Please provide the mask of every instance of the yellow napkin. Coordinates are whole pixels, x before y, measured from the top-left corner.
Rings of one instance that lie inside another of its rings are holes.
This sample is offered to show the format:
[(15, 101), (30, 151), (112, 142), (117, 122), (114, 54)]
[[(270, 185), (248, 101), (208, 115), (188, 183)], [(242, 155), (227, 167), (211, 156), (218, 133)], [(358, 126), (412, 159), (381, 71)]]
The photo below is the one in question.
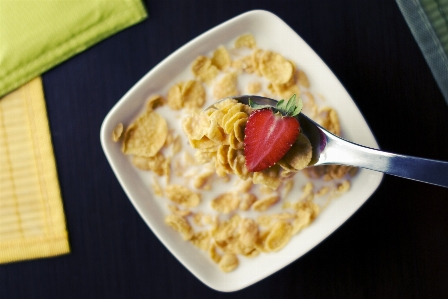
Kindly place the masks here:
[(41, 79), (39, 77), (0, 99), (0, 263), (10, 262), (27, 259), (46, 257), (68, 253), (69, 247), (63, 209), (52, 146)]

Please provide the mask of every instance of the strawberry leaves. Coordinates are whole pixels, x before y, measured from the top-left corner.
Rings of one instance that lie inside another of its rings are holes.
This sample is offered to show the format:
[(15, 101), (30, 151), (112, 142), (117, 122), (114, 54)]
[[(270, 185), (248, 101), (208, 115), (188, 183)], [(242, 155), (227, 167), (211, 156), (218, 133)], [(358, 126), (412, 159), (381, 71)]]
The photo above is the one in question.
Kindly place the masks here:
[(274, 107), (270, 105), (261, 105), (249, 99), (249, 106), (254, 109), (256, 110), (268, 108), (279, 112), (284, 116), (288, 116), (293, 117), (298, 115), (301, 111), (303, 107), (303, 103), (300, 97), (297, 100), (296, 94), (293, 94), (290, 99), (286, 101), (283, 99), (277, 102), (276, 106)]

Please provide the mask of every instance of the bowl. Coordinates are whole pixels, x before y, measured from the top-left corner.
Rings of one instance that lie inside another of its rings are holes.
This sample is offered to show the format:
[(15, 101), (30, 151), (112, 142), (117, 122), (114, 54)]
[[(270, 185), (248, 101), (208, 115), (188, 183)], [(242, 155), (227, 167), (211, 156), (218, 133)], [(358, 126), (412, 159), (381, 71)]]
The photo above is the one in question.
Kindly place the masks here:
[[(240, 290), (263, 279), (293, 262), (315, 247), (332, 233), (356, 212), (376, 190), (384, 174), (362, 169), (352, 180), (351, 189), (330, 203), (320, 214), (312, 224), (297, 235), (280, 251), (268, 254), (261, 254), (253, 259), (244, 259), (235, 271), (228, 273), (221, 272), (208, 256), (192, 245), (187, 243), (173, 230), (164, 223), (166, 208), (154, 195), (145, 173), (135, 168), (130, 162), (129, 158), (122, 153), (120, 143), (112, 142), (112, 133), (118, 122), (128, 124), (139, 114), (147, 99), (152, 94), (166, 94), (170, 86), (188, 77), (191, 63), (197, 56), (209, 54), (220, 45), (229, 44), (242, 34), (251, 33), (261, 48), (278, 52), (296, 62), (307, 74), (312, 86), (329, 105), (337, 108), (345, 139), (373, 148), (378, 148), (377, 142), (353, 100), (333, 73), (312, 49), (288, 25), (275, 15), (267, 11), (255, 10), (240, 15), (213, 28), (189, 42), (170, 55), (151, 70), (128, 91), (116, 104), (106, 116), (101, 129), (101, 144), (113, 171), (129, 199), (148, 226), (164, 245), (189, 271), (210, 288), (225, 292)], [(167, 122), (172, 123), (176, 121), (174, 116)], [(161, 268), (153, 271), (165, 271)]]

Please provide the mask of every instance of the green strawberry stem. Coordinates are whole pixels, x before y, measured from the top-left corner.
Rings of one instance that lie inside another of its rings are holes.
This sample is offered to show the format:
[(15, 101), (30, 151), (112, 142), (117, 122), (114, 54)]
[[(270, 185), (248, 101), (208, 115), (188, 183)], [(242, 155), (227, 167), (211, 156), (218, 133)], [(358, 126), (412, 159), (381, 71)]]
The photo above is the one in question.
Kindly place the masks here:
[(266, 108), (273, 109), (279, 112), (284, 116), (286, 116), (293, 117), (298, 115), (302, 109), (303, 107), (303, 103), (301, 97), (297, 98), (295, 93), (294, 95), (292, 95), (290, 99), (286, 101), (282, 99), (278, 101), (275, 107), (273, 107), (269, 105), (262, 105), (255, 102), (249, 99), (249, 106), (254, 109), (258, 110), (259, 109), (264, 109)]

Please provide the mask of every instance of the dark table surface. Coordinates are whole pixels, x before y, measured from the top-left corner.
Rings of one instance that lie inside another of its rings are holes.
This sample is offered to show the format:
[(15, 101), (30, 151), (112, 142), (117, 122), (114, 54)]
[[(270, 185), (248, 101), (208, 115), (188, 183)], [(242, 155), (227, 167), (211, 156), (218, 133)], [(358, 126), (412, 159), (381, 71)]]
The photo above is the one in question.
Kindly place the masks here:
[(378, 190), (346, 223), (309, 253), (275, 274), (244, 290), (229, 294), (217, 292), (204, 285), (179, 263), (158, 240), (136, 212), (117, 181), (106, 159), (100, 144), (99, 133), (102, 122), (109, 110), (141, 77), (172, 52), (193, 38), (228, 19), (252, 9), (264, 9), (275, 13), (294, 29), (325, 61), (349, 92), (362, 112), (383, 150), (417, 156), (448, 161), (448, 108), (416, 43), (395, 1), (324, 0), (316, 1), (249, 0), (229, 1), (187, 0), (149, 1), (145, 2), (149, 13), (148, 19), (105, 40), (43, 74), (45, 95), (72, 252), (68, 255), (46, 259), (14, 263), (0, 266), (0, 298), (304, 298), (448, 298), (448, 189), (389, 176), (385, 176)]

